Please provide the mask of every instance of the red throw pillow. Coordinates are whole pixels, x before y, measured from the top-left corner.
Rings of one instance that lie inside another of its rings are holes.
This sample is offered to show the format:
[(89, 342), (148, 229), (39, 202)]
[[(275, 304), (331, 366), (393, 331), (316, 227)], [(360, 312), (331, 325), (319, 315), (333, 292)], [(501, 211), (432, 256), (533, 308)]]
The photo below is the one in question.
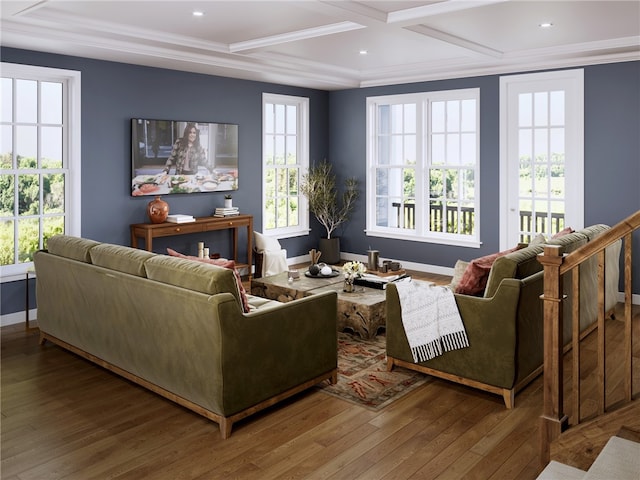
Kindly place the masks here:
[(551, 237), (553, 239), (558, 238), (563, 236), (574, 232), (574, 230), (570, 227), (566, 227), (566, 228), (560, 231)]
[(234, 273), (238, 290), (240, 297), (242, 306), (244, 313), (248, 313), (250, 309), (247, 296), (246, 291), (242, 283), (241, 277), (238, 271), (235, 267), (235, 260), (202, 258), (195, 256), (188, 256), (167, 247), (167, 253), (171, 256), (212, 264), (218, 266), (232, 270)]
[(492, 254), (472, 260), (465, 270), (455, 290), (455, 293), (468, 295), (481, 296), (485, 290), (491, 268), (496, 259), (519, 249), (520, 245), (505, 251)]

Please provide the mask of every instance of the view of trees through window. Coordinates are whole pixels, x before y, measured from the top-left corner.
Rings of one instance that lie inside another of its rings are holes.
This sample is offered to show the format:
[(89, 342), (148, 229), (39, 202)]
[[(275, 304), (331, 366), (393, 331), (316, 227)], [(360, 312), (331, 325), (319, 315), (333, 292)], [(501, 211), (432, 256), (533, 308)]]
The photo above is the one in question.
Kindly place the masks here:
[[(26, 173), (13, 175), (7, 174), (0, 175), (0, 229), (0, 265), (7, 265), (32, 261), (32, 253), (41, 247), (40, 243), (41, 231), (44, 244), (49, 237), (64, 232), (64, 175), (53, 173)], [(17, 158), (21, 169), (35, 171), (36, 159)], [(10, 169), (12, 155), (5, 153), (0, 156), (0, 169)], [(16, 229), (18, 239), (17, 252), (14, 236)], [(43, 160), (43, 168), (47, 169), (47, 162)]]
[(263, 101), (263, 197), (263, 233), (274, 234), (288, 234), (307, 227), (306, 212), (300, 210), (304, 200), (299, 189), (301, 179), (304, 171), (308, 164), (307, 140), (308, 122), (308, 99), (304, 98), (270, 94), (265, 94)]
[(387, 236), (399, 235), (403, 238), (434, 238), (458, 241), (476, 241), (478, 234), (477, 215), (479, 204), (476, 192), (477, 172), (479, 168), (478, 147), (478, 90), (471, 89), (459, 91), (431, 92), (384, 97), (372, 97), (368, 99), (368, 118), (370, 141), (368, 163), (374, 171), (375, 184), (368, 205), (375, 205), (374, 224), (367, 226), (367, 231), (378, 231)]
[(26, 79), (22, 75), (2, 77), (1, 82), (2, 103), (0, 120), (0, 267), (31, 263), (34, 251), (46, 246), (47, 239), (56, 234), (65, 232), (66, 206), (65, 201), (67, 172), (63, 164), (64, 139), (63, 82), (37, 79)]

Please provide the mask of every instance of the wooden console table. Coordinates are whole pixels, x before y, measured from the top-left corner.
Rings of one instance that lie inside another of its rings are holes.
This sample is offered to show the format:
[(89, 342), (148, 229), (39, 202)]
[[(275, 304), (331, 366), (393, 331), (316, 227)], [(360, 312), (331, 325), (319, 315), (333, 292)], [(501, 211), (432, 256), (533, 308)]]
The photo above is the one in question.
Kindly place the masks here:
[[(135, 248), (139, 248), (138, 239), (144, 239), (144, 248), (149, 251), (152, 251), (152, 246), (153, 238), (190, 234), (221, 230), (232, 230), (233, 242), (233, 258), (236, 263), (237, 268), (247, 268), (249, 277), (251, 276), (252, 257), (253, 215), (239, 215), (230, 217), (199, 217), (193, 222), (179, 224), (167, 222), (156, 224), (149, 223), (133, 224), (130, 225), (131, 238), (131, 246)], [(247, 263), (238, 263), (238, 229), (246, 226), (247, 238)]]

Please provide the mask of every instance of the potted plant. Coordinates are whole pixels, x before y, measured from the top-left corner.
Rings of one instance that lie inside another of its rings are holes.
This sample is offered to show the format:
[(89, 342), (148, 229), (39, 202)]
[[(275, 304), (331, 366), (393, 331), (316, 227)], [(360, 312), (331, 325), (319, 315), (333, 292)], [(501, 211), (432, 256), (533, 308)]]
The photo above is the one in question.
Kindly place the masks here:
[(226, 194), (224, 197), (224, 207), (227, 208), (232, 208), (232, 195), (230, 194)]
[(331, 166), (326, 159), (318, 164), (310, 167), (307, 173), (302, 176), (301, 192), (307, 197), (309, 209), (326, 231), (326, 237), (320, 239), (319, 248), (322, 253), (322, 260), (329, 264), (335, 264), (340, 262), (340, 248), (339, 237), (331, 237), (336, 228), (348, 220), (352, 212), (359, 194), (357, 178), (352, 177), (346, 179), (340, 205), (338, 201), (338, 192), (336, 186), (336, 178)]

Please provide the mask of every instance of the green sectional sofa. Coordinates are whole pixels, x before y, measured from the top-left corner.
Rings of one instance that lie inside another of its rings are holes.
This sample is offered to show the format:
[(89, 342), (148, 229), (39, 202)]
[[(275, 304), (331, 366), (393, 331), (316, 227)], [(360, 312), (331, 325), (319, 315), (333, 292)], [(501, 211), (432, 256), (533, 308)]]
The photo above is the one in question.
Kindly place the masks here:
[[(542, 244), (525, 247), (497, 258), (491, 267), (485, 290), (481, 296), (453, 294), (469, 340), (469, 347), (450, 351), (425, 362), (414, 363), (402, 322), (400, 302), (395, 284), (390, 284), (386, 290), (386, 330), (388, 370), (397, 365), (503, 396), (507, 409), (514, 406), (515, 394), (540, 374), (543, 367), (543, 309), (540, 297), (543, 292), (543, 270), (537, 257), (545, 249)], [(597, 308), (592, 304), (597, 297), (597, 260), (593, 258), (580, 267), (581, 286), (580, 329), (585, 334), (597, 324)], [(612, 310), (617, 301), (619, 274), (620, 241), (606, 249), (606, 311)], [(608, 229), (607, 225), (596, 225), (544, 242), (548, 244), (563, 246), (566, 253), (572, 252)], [(570, 318), (570, 295), (564, 305), (564, 345), (570, 343), (572, 332)], [(570, 276), (564, 278), (564, 290), (567, 295), (572, 287)]]
[(60, 235), (48, 239), (47, 250), (34, 252), (37, 281), (38, 322), (42, 343), (49, 340), (218, 423), (223, 439), (229, 436), (234, 422), (327, 379), (335, 384), (337, 373), (336, 293), (317, 295), (286, 303), (281, 303), (248, 296), (251, 311), (244, 314), (234, 270), (122, 246), (101, 243), (86, 239)]

